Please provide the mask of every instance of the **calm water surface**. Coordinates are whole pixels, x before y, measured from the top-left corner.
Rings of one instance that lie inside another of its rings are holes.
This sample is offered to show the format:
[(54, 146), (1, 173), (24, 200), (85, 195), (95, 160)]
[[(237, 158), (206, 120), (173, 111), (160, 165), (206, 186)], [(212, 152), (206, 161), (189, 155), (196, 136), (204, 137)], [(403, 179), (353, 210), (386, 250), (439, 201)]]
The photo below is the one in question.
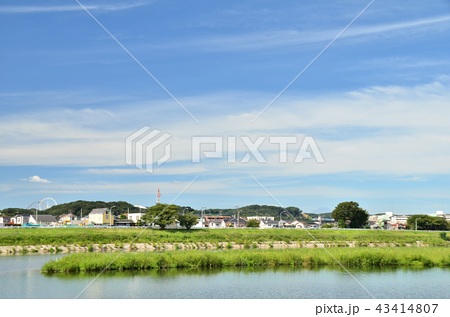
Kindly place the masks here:
[(26, 256), (0, 256), (0, 298), (7, 299), (13, 298), (26, 299), (59, 298), (86, 298), (159, 299), (182, 299), (186, 298), (205, 299), (316, 299), (341, 298), (345, 299), (356, 298), (383, 298), (390, 299), (401, 298), (405, 299), (428, 298), (445, 299), (450, 298), (450, 270), (439, 269), (413, 270), (350, 271), (351, 275), (343, 271), (325, 269), (315, 270), (295, 269), (259, 270), (179, 271), (132, 273), (118, 273), (98, 275), (44, 275), (39, 272), (43, 264), (62, 255), (28, 255)]

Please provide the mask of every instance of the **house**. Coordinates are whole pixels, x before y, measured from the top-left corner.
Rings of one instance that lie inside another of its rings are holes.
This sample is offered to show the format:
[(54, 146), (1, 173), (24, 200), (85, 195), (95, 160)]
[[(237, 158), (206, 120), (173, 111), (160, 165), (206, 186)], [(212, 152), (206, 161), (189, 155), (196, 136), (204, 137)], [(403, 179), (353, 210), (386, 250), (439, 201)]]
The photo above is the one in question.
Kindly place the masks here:
[(145, 214), (146, 213), (128, 213), (127, 215), (127, 219), (133, 221), (135, 224), (138, 223)]
[(225, 228), (226, 226), (225, 221), (222, 219), (213, 219), (215, 220), (211, 220), (208, 224), (208, 227), (211, 228)]
[(11, 223), (15, 224), (16, 225), (23, 225), (27, 223), (29, 223), (30, 217), (30, 215), (17, 215), (11, 218)]
[(392, 227), (391, 223), (390, 222), (393, 215), (393, 213), (391, 212), (386, 212), (385, 214), (381, 214), (377, 215), (377, 221), (374, 227), (374, 228), (387, 229), (391, 229)]
[(296, 220), (292, 222), (289, 224), (289, 228), (290, 227), (297, 229), (303, 229), (307, 227), (306, 223), (305, 222), (301, 222), (301, 221)]
[(243, 218), (239, 217), (239, 218), (234, 217), (229, 219), (228, 219), (225, 221), (226, 227), (231, 227), (238, 228), (246, 227), (247, 225), (247, 220)]
[(11, 219), (11, 217), (7, 216), (0, 216), (0, 227), (6, 225), (10, 223)]
[[(215, 228), (225, 228), (226, 226), (227, 220), (231, 219), (231, 217), (229, 216), (204, 216), (203, 219), (203, 225), (204, 227)], [(222, 223), (223, 221), (223, 225)]]
[(390, 220), (391, 227), (395, 230), (406, 229), (407, 223), (407, 221), (409, 216), (405, 215), (393, 215)]
[(278, 227), (281, 228), (288, 227), (290, 223), (287, 221), (283, 220), (279, 220), (278, 223)]
[(59, 215), (58, 221), (59, 223), (64, 225), (66, 224), (70, 224), (74, 221), (78, 219), (77, 218), (74, 214), (70, 213), (68, 214), (64, 214), (60, 216)]
[(385, 212), (387, 213), (382, 213), (369, 216), (368, 223), (371, 229), (379, 229), (394, 230), (405, 229), (409, 215), (397, 215), (392, 212)]
[(47, 225), (54, 225), (57, 223), (57, 219), (54, 216), (46, 214), (41, 215), (37, 214), (39, 215), (30, 215), (28, 223), (34, 224)]
[(199, 216), (197, 224), (192, 227), (193, 228), (205, 228), (205, 223), (204, 218), (200, 217)]
[(89, 214), (89, 222), (90, 224), (99, 225), (113, 225), (114, 223), (114, 215), (111, 215), (110, 209), (106, 208), (96, 208), (98, 209), (93, 209)]
[(370, 215), (368, 219), (368, 223), (371, 229), (376, 229), (380, 228), (378, 226), (378, 215)]
[(79, 226), (88, 226), (89, 224), (89, 219), (87, 215), (86, 217), (84, 217), (80, 219), (76, 219), (71, 221), (70, 225)]
[(262, 220), (263, 224), (260, 223), (260, 228), (264, 229), (271, 228), (277, 228), (279, 225), (279, 221), (273, 220)]

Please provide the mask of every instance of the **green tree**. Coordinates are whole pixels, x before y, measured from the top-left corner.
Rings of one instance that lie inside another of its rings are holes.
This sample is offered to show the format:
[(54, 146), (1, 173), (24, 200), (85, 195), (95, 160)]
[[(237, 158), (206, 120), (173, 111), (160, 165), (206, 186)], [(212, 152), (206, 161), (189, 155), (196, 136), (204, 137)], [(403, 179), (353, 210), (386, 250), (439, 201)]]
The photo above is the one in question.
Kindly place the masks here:
[(4, 216), (14, 216), (18, 214), (32, 214), (36, 211), (32, 209), (14, 208), (5, 208), (7, 209), (0, 210), (0, 213)]
[(302, 213), (302, 209), (301, 211), (298, 207), (294, 207), (290, 206), (292, 207), (287, 207), (286, 210), (287, 211), (295, 218), (299, 217)]
[(160, 203), (148, 208), (147, 213), (141, 219), (147, 223), (145, 224), (154, 224), (159, 226), (163, 230), (169, 225), (174, 224), (178, 214), (180, 210), (180, 207), (172, 204), (161, 204)]
[(368, 220), (369, 216), (368, 212), (365, 209), (361, 208), (357, 202), (350, 201), (348, 202), (343, 202), (338, 204), (335, 208), (332, 213), (333, 218), (338, 221), (339, 227), (360, 228), (364, 227)]
[(426, 215), (422, 215), (413, 215), (408, 217), (407, 224), (407, 229), (415, 230), (417, 224), (417, 230), (450, 230), (450, 225), (445, 218), (441, 217), (435, 217)]
[(187, 212), (189, 213), (180, 214), (178, 215), (178, 219), (180, 226), (184, 227), (188, 230), (192, 228), (191, 227), (196, 225), (198, 222), (198, 217), (194, 214), (191, 212)]
[(260, 224), (260, 221), (256, 219), (250, 219), (249, 221), (248, 219), (246, 226), (250, 228), (258, 228)]

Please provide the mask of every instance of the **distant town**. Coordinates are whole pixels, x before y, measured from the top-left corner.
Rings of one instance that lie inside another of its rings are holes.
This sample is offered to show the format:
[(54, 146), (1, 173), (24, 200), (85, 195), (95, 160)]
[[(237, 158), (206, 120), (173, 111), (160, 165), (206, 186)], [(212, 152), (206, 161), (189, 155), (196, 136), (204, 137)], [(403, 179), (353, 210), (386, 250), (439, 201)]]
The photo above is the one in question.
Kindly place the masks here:
[[(158, 228), (156, 224), (150, 224), (144, 219), (149, 207), (130, 204), (126, 202), (100, 202), (78, 201), (64, 204), (42, 207), (38, 205), (34, 208), (23, 209), (11, 208), (0, 210), (0, 227), (128, 227), (145, 226)], [(332, 213), (305, 213), (296, 207), (290, 207), (284, 208), (276, 206), (258, 205), (252, 205), (231, 209), (207, 209), (195, 210), (190, 207), (177, 206), (180, 214), (189, 213), (197, 217), (191, 228), (243, 228), (250, 227), (264, 229), (276, 228), (297, 229), (308, 229), (335, 228), (339, 227), (338, 221), (332, 217)], [(408, 229), (431, 230), (441, 230), (442, 226), (438, 228), (425, 226), (437, 220), (445, 221), (448, 230), (450, 226), (450, 215), (441, 210), (425, 215), (405, 215), (388, 212), (369, 215), (368, 220), (364, 226), (365, 229), (400, 230)], [(173, 223), (169, 224), (165, 229), (182, 229), (183, 227), (175, 217)], [(414, 218), (412, 223), (410, 218)]]

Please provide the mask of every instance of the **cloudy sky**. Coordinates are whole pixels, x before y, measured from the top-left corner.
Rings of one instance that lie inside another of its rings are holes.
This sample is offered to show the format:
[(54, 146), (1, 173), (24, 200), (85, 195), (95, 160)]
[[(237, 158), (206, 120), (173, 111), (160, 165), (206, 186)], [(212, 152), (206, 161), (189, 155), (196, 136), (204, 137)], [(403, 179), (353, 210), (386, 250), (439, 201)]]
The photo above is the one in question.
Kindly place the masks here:
[[(390, 1), (386, 0), (248, 1), (167, 0), (163, 1), (50, 0), (30, 1), (2, 0), (0, 9), (0, 208), (15, 207), (25, 208), (47, 196), (61, 203), (77, 200), (122, 200), (141, 205), (154, 205), (157, 188), (161, 190), (161, 201), (201, 208), (233, 208), (250, 204), (296, 206), (307, 212), (332, 209), (341, 201), (354, 200), (370, 212), (427, 213), (450, 209), (450, 0), (432, 0)], [(127, 154), (126, 139), (137, 131), (147, 131), (135, 138)], [(202, 142), (196, 150), (193, 145), (201, 136), (222, 143)], [(144, 169), (136, 167), (136, 158), (147, 163)], [(140, 153), (141, 144), (147, 149), (147, 155)], [(196, 154), (200, 162), (192, 162)]]

